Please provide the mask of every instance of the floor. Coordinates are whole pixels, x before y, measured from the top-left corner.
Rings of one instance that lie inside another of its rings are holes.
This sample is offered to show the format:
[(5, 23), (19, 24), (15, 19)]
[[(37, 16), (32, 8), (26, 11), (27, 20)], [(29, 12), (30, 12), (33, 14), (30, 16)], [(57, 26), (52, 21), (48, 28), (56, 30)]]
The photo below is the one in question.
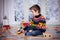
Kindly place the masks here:
[[(13, 27), (8, 31), (3, 33), (5, 34), (2, 36), (0, 34), (0, 40), (27, 40), (27, 39), (30, 40), (60, 40), (60, 33), (56, 33), (57, 29), (55, 29), (59, 27), (60, 27), (60, 26), (55, 26), (56, 28), (52, 28), (51, 25), (49, 29), (48, 27), (46, 32), (47, 34), (46, 33), (47, 36), (45, 37), (40, 36), (38, 37), (29, 37), (26, 39), (24, 37), (23, 38), (24, 34), (18, 35), (16, 33), (18, 28), (14, 27)], [(49, 37), (48, 36), (50, 33), (52, 36), (51, 38)], [(59, 29), (59, 31), (60, 31), (60, 30)]]

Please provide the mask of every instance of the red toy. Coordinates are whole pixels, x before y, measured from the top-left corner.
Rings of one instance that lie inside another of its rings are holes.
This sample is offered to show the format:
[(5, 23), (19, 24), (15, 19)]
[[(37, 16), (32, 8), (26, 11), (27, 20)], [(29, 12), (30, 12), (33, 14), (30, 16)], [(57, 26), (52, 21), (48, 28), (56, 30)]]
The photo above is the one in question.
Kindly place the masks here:
[(5, 25), (2, 27), (6, 29), (6, 30), (10, 29), (10, 26), (9, 25)]
[(22, 27), (23, 25), (25, 27), (30, 25), (30, 23), (26, 22), (22, 23)]

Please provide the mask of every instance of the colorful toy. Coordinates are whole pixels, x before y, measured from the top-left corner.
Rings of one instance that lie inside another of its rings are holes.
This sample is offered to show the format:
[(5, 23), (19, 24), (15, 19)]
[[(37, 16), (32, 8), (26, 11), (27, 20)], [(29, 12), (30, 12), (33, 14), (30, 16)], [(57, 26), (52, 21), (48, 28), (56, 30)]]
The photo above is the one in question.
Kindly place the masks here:
[(25, 27), (31, 24), (27, 22), (23, 22), (25, 23), (21, 23), (23, 24), (21, 25)]
[(37, 27), (38, 28), (42, 29), (46, 29), (46, 24), (44, 23), (39, 23)]
[(27, 22), (22, 23), (23, 25), (23, 27), (32, 26), (34, 28), (35, 27), (41, 29), (46, 29), (46, 27), (45, 18), (42, 16), (38, 17), (40, 18), (34, 18), (32, 21), (31, 19), (29, 23)]
[(17, 32), (18, 36), (19, 35), (23, 33), (23, 29), (19, 29)]
[(39, 23), (40, 27), (42, 27), (43, 23)]
[(16, 33), (19, 35), (22, 33), (18, 32)]
[(33, 23), (33, 21), (31, 19), (29, 24), (32, 25)]
[(22, 31), (18, 31), (17, 34), (19, 35), (23, 33)]
[(37, 26), (37, 28), (40, 28), (41, 30), (43, 23), (39, 23)]
[(5, 25), (2, 27), (6, 29), (6, 30), (10, 29), (10, 25)]
[(44, 23), (40, 23), (37, 25), (38, 24), (28, 23), (23, 23), (24, 28), (25, 27), (29, 26), (33, 26), (31, 27), (34, 28), (36, 27), (40, 29), (43, 28), (41, 29), (46, 29), (46, 24)]
[(46, 29), (46, 26), (43, 26), (42, 29)]

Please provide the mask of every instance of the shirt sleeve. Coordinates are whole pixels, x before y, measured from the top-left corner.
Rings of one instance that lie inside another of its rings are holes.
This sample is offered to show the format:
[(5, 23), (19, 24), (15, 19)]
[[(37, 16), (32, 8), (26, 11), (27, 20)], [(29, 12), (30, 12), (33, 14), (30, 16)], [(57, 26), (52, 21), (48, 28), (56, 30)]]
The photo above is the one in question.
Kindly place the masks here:
[(37, 27), (40, 29), (46, 29), (46, 20), (42, 15), (39, 22), (39, 23)]

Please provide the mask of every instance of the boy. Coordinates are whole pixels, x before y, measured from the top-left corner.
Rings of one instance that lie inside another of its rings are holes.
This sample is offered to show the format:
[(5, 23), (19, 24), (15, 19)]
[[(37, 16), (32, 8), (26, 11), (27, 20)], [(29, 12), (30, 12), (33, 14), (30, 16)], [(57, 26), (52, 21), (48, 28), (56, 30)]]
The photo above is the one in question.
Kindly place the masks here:
[(33, 17), (30, 22), (30, 25), (27, 25), (24, 29), (26, 37), (27, 36), (35, 36), (42, 35), (44, 31), (45, 33), (46, 29), (46, 23), (45, 18), (40, 14), (40, 10), (41, 11), (39, 6), (37, 5), (32, 5), (34, 6), (30, 7), (30, 11), (33, 13)]

